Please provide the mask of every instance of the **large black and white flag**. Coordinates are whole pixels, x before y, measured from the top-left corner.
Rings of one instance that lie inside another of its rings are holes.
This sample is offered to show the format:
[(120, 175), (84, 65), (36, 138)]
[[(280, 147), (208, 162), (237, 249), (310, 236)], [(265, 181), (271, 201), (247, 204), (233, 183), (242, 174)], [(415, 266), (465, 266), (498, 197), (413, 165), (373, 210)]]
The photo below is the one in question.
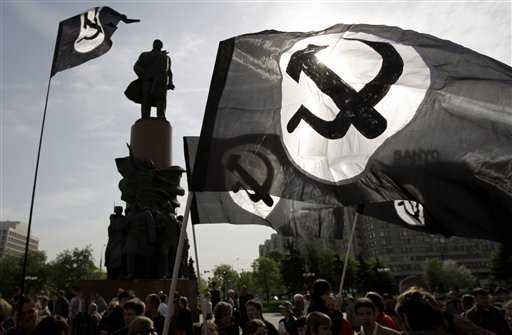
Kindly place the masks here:
[[(271, 227), (283, 236), (288, 237), (300, 238), (309, 240), (314, 239), (339, 240), (343, 239), (344, 219), (345, 212), (344, 208), (285, 199), (270, 195), (263, 199), (258, 199), (252, 191), (242, 187), (236, 190), (227, 192), (194, 192), (191, 210), (192, 224), (206, 224), (225, 223), (247, 225), (263, 225)], [(190, 177), (193, 170), (199, 139), (198, 137), (184, 137), (184, 148), (188, 180), (190, 186)]]
[(504, 241), (512, 232), (510, 220), (512, 213), (512, 71), (511, 67), (449, 41), (396, 27), (340, 24), (319, 32), (296, 33), (268, 31), (234, 37), (220, 43), (206, 108), (191, 189), (195, 191), (232, 191), (242, 187), (262, 199), (272, 195), (301, 201), (348, 205), (365, 204), (365, 214), (379, 217), (380, 213), (390, 220), (438, 233)]
[(123, 14), (121, 14), (109, 7), (95, 7), (85, 12), (60, 22), (52, 66), (51, 75), (52, 76), (59, 72), (79, 65), (92, 59), (100, 56), (108, 52), (112, 45), (111, 37), (117, 28), (117, 24), (121, 21), (128, 23), (139, 22), (139, 20), (129, 19)]

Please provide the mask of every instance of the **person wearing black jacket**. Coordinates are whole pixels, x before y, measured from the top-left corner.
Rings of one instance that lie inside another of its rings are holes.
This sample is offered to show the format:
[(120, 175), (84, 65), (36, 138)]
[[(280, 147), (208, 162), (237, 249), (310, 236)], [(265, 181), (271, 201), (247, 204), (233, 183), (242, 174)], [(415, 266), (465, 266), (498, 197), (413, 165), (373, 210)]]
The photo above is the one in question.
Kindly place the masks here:
[(192, 314), (188, 306), (188, 299), (182, 295), (178, 300), (178, 307), (176, 312), (173, 318), (175, 323), (176, 335), (193, 335), (193, 321)]

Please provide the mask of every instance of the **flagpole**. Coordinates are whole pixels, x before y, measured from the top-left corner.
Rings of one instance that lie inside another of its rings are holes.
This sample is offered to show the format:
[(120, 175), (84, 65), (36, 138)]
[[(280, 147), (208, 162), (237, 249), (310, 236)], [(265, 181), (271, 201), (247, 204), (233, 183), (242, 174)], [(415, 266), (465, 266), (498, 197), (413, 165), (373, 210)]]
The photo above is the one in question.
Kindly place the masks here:
[[(195, 226), (196, 225), (192, 224), (192, 230), (194, 245), (194, 249), (196, 265), (197, 279), (198, 283), (200, 282), (201, 278), (200, 274), (200, 270), (198, 258), (197, 243), (196, 237)], [(202, 293), (200, 291), (200, 298)]]
[(192, 195), (189, 191), (182, 224), (181, 225), (180, 235), (177, 250), (173, 268), (172, 278), (168, 296), (167, 309), (167, 313), (164, 324), (163, 334), (168, 334), (169, 332), (170, 321), (171, 317), (174, 313), (174, 297), (176, 289), (179, 270), (182, 258), (183, 249), (190, 209), (192, 199)]
[[(32, 222), (34, 202), (37, 182), (38, 172), (42, 142), (44, 132), (44, 128), (47, 110), (48, 100), (51, 83), (52, 75), (49, 76), (45, 102), (43, 116), (40, 133), (36, 163), (35, 171), (32, 190), (30, 209), (29, 216), (27, 235), (25, 243), (25, 248), (22, 271), (22, 278), (20, 292), (20, 298), (23, 298), (25, 289), (25, 284), (26, 270), (28, 259), (28, 254), (30, 238)], [(22, 307), (21, 299), (18, 308), (18, 315), (21, 315)], [(17, 320), (17, 326), (19, 326), (20, 319), (18, 316)]]
[(348, 266), (348, 262), (350, 253), (352, 248), (352, 244), (355, 233), (355, 230), (360, 208), (362, 211), (362, 206), (357, 206), (353, 220), (351, 233), (348, 244), (347, 250), (345, 256), (344, 264), (339, 289), (339, 293), (338, 293), (341, 297), (344, 284), (346, 273)]

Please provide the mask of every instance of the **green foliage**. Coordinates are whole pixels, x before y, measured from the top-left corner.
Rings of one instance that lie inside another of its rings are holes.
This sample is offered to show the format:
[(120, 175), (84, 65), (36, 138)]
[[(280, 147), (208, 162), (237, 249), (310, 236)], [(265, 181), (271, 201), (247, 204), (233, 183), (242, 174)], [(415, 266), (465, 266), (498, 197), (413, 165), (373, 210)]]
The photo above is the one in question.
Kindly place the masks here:
[(273, 293), (278, 293), (282, 288), (282, 284), (279, 264), (274, 259), (266, 257), (259, 257), (254, 261), (252, 265), (253, 269), (253, 277), (256, 284), (256, 287), (260, 292), (265, 293), (267, 302), (271, 301), (270, 300), (270, 295)]
[(76, 248), (69, 250), (65, 250), (59, 253), (56, 257), (56, 259), (49, 263), (49, 276), (51, 286), (56, 289), (61, 289), (67, 292), (71, 291), (71, 289), (79, 284), (80, 280), (84, 280), (101, 279), (105, 275), (94, 265), (93, 251), (90, 245), (82, 249)]
[(451, 260), (441, 261), (437, 259), (430, 259), (425, 263), (424, 270), (424, 275), (427, 282), (432, 289), (438, 292), (445, 292), (455, 287), (462, 289), (472, 287), (475, 283), (475, 278), (469, 269), (462, 265), (458, 265), (455, 261)]
[(493, 253), (491, 257), (491, 271), (492, 275), (495, 280), (500, 281), (504, 284), (509, 286), (512, 285), (512, 252), (506, 249), (502, 243)]
[(229, 265), (225, 264), (222, 264), (215, 267), (213, 271), (213, 276), (210, 280), (209, 284), (214, 285), (221, 290), (224, 297), (226, 296), (227, 290), (231, 289), (235, 289), (238, 284), (239, 276), (237, 272)]
[[(0, 286), (2, 295), (9, 296), (13, 293), (14, 289), (21, 286), (23, 260), (23, 256), (8, 253), (0, 257)], [(48, 270), (46, 266), (46, 254), (41, 251), (30, 252), (28, 254), (25, 287), (25, 291), (29, 294), (37, 293), (44, 289), (47, 285), (48, 279)]]
[(247, 271), (243, 271), (239, 273), (238, 289), (239, 287), (239, 289), (243, 286), (247, 287), (248, 291), (251, 292), (255, 292), (257, 287), (255, 283), (254, 278), (253, 272)]
[(284, 285), (285, 285), (288, 292), (300, 292), (305, 289), (304, 284), (304, 279), (302, 275), (305, 271), (305, 259), (301, 255), (297, 249), (290, 245), (289, 248), (289, 255), (285, 256), (281, 261), (280, 270)]

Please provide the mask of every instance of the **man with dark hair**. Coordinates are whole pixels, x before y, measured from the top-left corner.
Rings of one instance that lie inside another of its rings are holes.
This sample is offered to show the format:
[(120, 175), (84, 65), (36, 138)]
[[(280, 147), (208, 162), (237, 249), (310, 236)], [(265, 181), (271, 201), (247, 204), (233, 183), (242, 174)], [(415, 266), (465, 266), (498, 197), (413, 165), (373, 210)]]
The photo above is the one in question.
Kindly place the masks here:
[[(252, 299), (246, 302), (246, 310), (249, 321), (252, 320), (257, 319), (261, 320), (265, 323), (267, 330), (267, 335), (279, 335), (279, 334), (276, 328), (269, 322), (263, 318), (262, 311), (262, 307), (261, 303), (254, 299)], [(243, 334), (246, 334), (245, 325), (243, 325)]]
[(161, 302), (159, 296), (156, 294), (150, 294), (145, 298), (146, 310), (146, 316), (152, 319), (154, 326), (155, 330), (156, 330), (158, 335), (162, 335), (165, 319), (165, 317), (159, 313), (158, 308)]
[(278, 330), (280, 335), (298, 335), (296, 323), (296, 319), (293, 314), (293, 305), (288, 301), (284, 301), (278, 306), (280, 314), (282, 314), (283, 318), (279, 320), (278, 326)]
[(376, 322), (381, 325), (392, 329), (400, 332), (400, 329), (393, 319), (388, 315), (384, 313), (384, 308), (385, 308), (383, 299), (381, 295), (376, 292), (371, 292), (371, 291), (366, 294), (366, 298), (371, 300), (375, 306), (376, 310)]
[(462, 301), (463, 315), (475, 305), (475, 298), (473, 295), (469, 294), (464, 294), (462, 297)]
[(133, 295), (126, 291), (120, 290), (117, 297), (118, 303), (117, 305), (113, 307), (112, 311), (103, 317), (99, 325), (99, 330), (110, 334), (117, 330), (121, 329), (125, 326), (124, 317), (124, 311), (123, 306), (129, 301), (134, 298)]
[(22, 303), (21, 314), (17, 314), (19, 313), (18, 306), (16, 306), (16, 322), (19, 322), (19, 327), (15, 327), (8, 330), (7, 335), (28, 335), (32, 333), (38, 322), (38, 317), (37, 313), (36, 306), (33, 300), (27, 297), (23, 296), (17, 300), (20, 305)]
[(377, 309), (374, 303), (368, 298), (361, 298), (356, 301), (355, 306), (355, 313), (361, 324), (360, 332), (359, 330), (358, 335), (399, 335), (400, 333), (390, 328), (383, 326), (376, 322), (377, 314)]
[(493, 332), (497, 335), (512, 335), (512, 331), (504, 317), (499, 310), (491, 305), (489, 293), (486, 289), (478, 288), (473, 291), (475, 297), (476, 305), (474, 306), (466, 312), (466, 317), (478, 326)]
[(123, 305), (124, 317), (124, 327), (114, 332), (113, 335), (128, 335), (128, 329), (130, 324), (136, 317), (144, 315), (145, 307), (144, 303), (138, 299), (135, 298), (128, 301)]
[(240, 290), (240, 292), (238, 300), (240, 319), (239, 321), (242, 326), (246, 324), (248, 320), (246, 309), (246, 302), (252, 299), (254, 299), (254, 296), (248, 292), (248, 290), (246, 286), (242, 286)]

